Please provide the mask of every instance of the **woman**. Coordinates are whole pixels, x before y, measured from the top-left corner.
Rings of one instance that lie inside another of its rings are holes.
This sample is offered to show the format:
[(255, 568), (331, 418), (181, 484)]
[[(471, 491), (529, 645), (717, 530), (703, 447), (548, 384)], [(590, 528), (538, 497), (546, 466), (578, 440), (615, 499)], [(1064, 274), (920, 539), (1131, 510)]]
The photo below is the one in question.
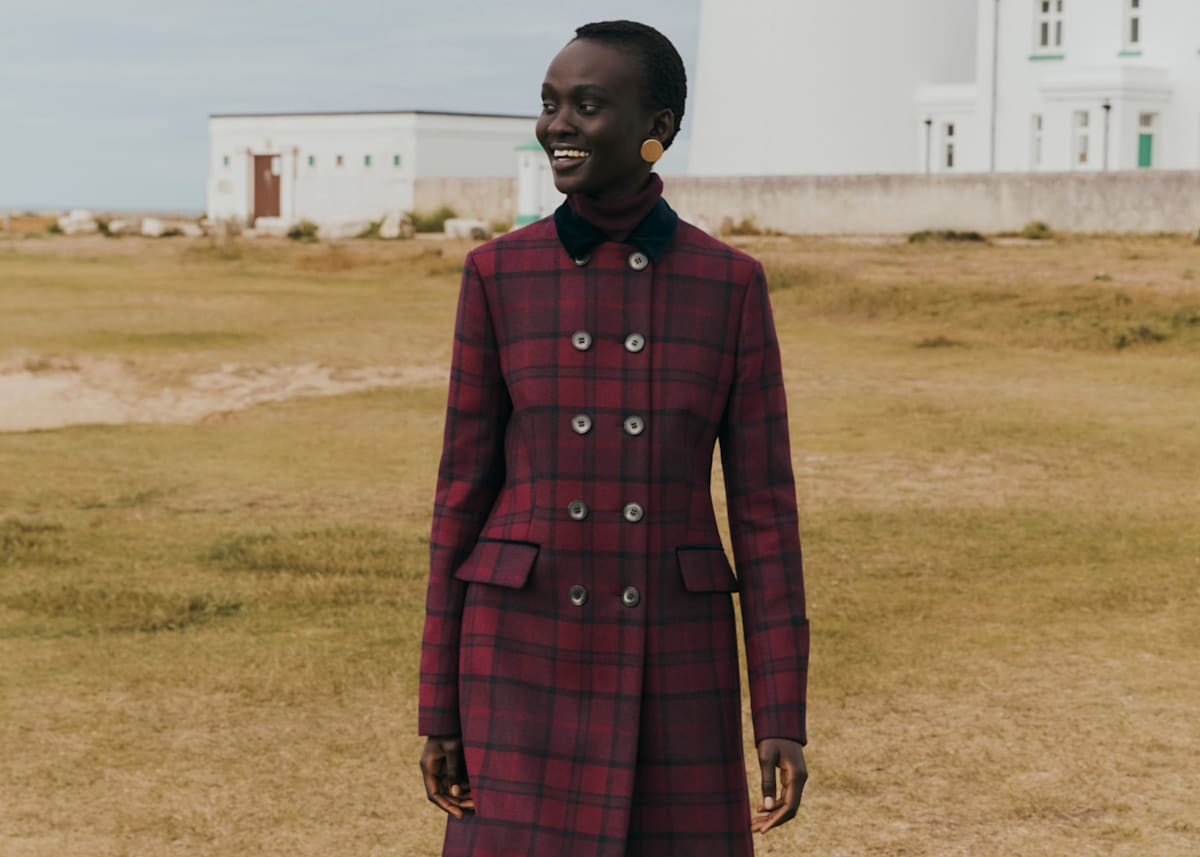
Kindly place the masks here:
[[(765, 832), (795, 816), (806, 774), (803, 754), (808, 635), (786, 413), (778, 350), (761, 266), (679, 219), (661, 197), (662, 182), (650, 169), (680, 129), (686, 86), (682, 62), (670, 42), (652, 27), (623, 21), (586, 25), (552, 61), (543, 86), (537, 133), (567, 202), (551, 217), (474, 249), (465, 262), (431, 542), (431, 571), (421, 669), (419, 729), (429, 737), (422, 758), (427, 795), (449, 815), (444, 855), (516, 855), (751, 855), (751, 831)], [(740, 591), (764, 801), (751, 819), (743, 762), (735, 622), (730, 593)], [(737, 578), (724, 555), (709, 493), (712, 452), (720, 440)]]

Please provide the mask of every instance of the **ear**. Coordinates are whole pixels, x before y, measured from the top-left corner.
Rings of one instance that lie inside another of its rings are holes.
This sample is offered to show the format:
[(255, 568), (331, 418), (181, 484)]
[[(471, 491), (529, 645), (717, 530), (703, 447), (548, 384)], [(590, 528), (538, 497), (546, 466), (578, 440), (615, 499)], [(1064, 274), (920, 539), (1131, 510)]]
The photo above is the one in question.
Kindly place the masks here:
[(649, 135), (659, 140), (665, 148), (669, 146), (677, 130), (674, 112), (669, 108), (662, 108), (652, 115), (652, 123)]

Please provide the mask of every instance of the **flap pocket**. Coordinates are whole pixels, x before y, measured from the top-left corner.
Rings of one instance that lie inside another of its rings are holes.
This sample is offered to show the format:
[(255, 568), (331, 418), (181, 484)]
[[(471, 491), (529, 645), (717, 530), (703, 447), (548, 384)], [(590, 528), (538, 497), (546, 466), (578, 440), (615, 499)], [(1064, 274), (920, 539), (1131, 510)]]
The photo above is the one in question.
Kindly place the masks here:
[(469, 582), (489, 584), (512, 589), (521, 589), (526, 583), (531, 570), (540, 550), (538, 545), (526, 542), (481, 539), (466, 560), (453, 575), (456, 579)]
[(723, 548), (719, 546), (703, 546), (699, 547), (677, 547), (677, 555), (679, 566), (685, 589), (692, 592), (734, 592), (739, 590), (738, 582), (725, 555)]

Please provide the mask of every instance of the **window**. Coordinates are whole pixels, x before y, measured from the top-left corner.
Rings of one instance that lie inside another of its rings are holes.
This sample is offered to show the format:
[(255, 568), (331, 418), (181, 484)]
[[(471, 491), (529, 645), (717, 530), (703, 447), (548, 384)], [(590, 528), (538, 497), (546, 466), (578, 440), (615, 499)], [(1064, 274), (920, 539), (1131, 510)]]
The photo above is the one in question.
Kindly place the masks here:
[(1064, 0), (1035, 0), (1035, 50), (1055, 49), (1063, 47), (1063, 12)]
[(1140, 20), (1141, 4), (1140, 0), (1124, 0), (1125, 10), (1124, 45), (1127, 50), (1137, 50), (1141, 44), (1141, 33)]
[(1075, 111), (1073, 119), (1073, 150), (1072, 165), (1078, 168), (1087, 166), (1089, 162), (1090, 148), (1090, 115), (1088, 111)]
[(943, 126), (943, 163), (946, 170), (953, 170), (955, 165), (955, 124), (946, 122)]
[(363, 160), (364, 167), (370, 167), (372, 164), (372, 156), (369, 154), (365, 154)]
[(1031, 137), (1030, 164), (1032, 169), (1036, 169), (1040, 167), (1042, 162), (1044, 119), (1042, 114), (1033, 114), (1031, 120)]
[(223, 166), (227, 168), (230, 166), (231, 161), (230, 156), (226, 155), (223, 158)]
[(341, 167), (344, 163), (344, 155), (338, 154), (335, 160), (336, 166)]
[(316, 161), (315, 155), (307, 155), (307, 165), (311, 168), (315, 167)]
[(401, 156), (397, 154), (393, 156), (393, 166), (397, 168), (401, 166)]

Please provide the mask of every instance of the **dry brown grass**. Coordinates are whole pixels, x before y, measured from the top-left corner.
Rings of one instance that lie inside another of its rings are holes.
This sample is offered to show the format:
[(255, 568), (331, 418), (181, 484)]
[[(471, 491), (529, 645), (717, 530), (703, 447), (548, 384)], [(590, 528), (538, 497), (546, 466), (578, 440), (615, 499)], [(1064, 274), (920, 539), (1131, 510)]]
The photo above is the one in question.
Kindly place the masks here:
[[(760, 842), (762, 855), (1192, 855), (1200, 852), (1200, 668), (1200, 528), (1196, 527), (1200, 452), (1199, 250), (1185, 238), (1097, 237), (1022, 246), (860, 244), (818, 239), (753, 238), (745, 244), (767, 262), (786, 363), (814, 633), (809, 786), (799, 820)], [(259, 406), (199, 424), (90, 427), (0, 435), (0, 853), (7, 855), (436, 854), (441, 826), (416, 780), (415, 688), (428, 522), (445, 391), (426, 379), (396, 389)], [(43, 239), (0, 243), (0, 353), (52, 366), (90, 357), (121, 359), (166, 383), (180, 371), (318, 360), (332, 366), (445, 366), (463, 244), (428, 242), (322, 244)]]

